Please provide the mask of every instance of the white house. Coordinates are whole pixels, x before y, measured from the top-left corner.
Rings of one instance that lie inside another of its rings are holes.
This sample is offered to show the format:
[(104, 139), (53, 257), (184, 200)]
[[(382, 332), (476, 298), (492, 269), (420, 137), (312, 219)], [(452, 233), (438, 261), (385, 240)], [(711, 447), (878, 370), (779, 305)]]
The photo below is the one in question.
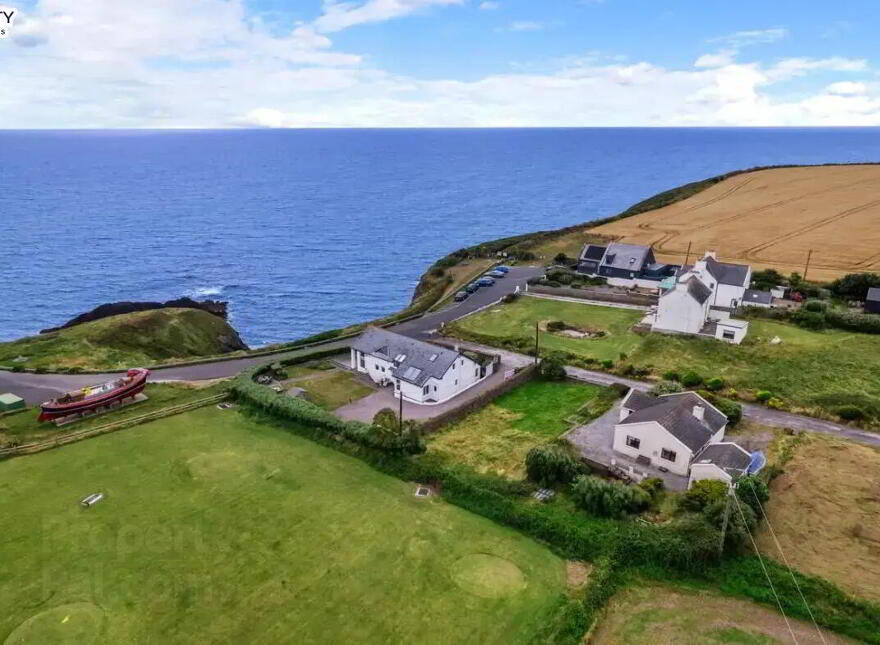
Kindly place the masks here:
[(723, 481), (730, 487), (740, 476), (748, 473), (752, 460), (750, 453), (734, 442), (718, 442), (707, 445), (700, 453), (696, 455), (691, 466), (688, 488), (696, 481), (708, 479)]
[(682, 267), (673, 282), (662, 290), (652, 324), (652, 331), (703, 335), (738, 344), (743, 340), (748, 331), (748, 322), (731, 318), (731, 313), (742, 303), (751, 279), (751, 268), (745, 265), (717, 262), (714, 252), (707, 252), (702, 259), (689, 266)]
[(656, 397), (631, 389), (621, 404), (619, 423), (614, 426), (613, 450), (639, 462), (654, 466), (682, 476), (689, 476), (692, 459), (707, 445), (723, 441), (728, 419), (724, 414), (694, 392), (675, 393)]
[(437, 404), (450, 399), (493, 373), (495, 363), (490, 360), (481, 362), (460, 352), (411, 338), (382, 329), (370, 327), (351, 345), (351, 368), (369, 375), (374, 382), (381, 385), (393, 385), (395, 397), (402, 395), (405, 400), (420, 404)]

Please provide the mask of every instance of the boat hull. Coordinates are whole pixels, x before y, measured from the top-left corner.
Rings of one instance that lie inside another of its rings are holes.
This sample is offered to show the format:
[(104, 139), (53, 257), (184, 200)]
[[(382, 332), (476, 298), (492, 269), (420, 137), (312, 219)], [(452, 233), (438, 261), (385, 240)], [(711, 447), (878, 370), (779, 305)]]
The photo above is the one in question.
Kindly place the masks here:
[(87, 413), (139, 395), (145, 388), (149, 371), (144, 369), (133, 369), (128, 372), (129, 382), (102, 394), (67, 403), (62, 402), (57, 399), (42, 404), (40, 414), (38, 418), (40, 422), (53, 420), (73, 415)]

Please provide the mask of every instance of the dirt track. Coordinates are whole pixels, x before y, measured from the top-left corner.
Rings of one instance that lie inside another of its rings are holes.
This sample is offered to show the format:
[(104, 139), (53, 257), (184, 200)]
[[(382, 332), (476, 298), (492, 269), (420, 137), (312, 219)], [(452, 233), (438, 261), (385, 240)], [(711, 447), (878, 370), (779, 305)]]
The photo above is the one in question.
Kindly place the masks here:
[(803, 274), (809, 250), (813, 250), (808, 278), (829, 280), (851, 272), (880, 271), (880, 165), (810, 167), (763, 170), (739, 175), (721, 182), (690, 198), (669, 206), (597, 227), (593, 231), (633, 243), (652, 244), (659, 260), (679, 263), (684, 260), (688, 245), (692, 243), (691, 259), (705, 250), (714, 249), (724, 261), (748, 263), (755, 269), (771, 267), (786, 273), (797, 271)]

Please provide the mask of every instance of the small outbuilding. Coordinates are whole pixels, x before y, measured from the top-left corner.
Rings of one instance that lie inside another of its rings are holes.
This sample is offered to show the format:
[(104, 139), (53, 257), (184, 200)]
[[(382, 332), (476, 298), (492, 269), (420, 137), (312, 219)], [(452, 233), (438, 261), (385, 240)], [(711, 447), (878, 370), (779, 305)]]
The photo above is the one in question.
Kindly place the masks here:
[(0, 394), (0, 413), (25, 409), (26, 405), (23, 399), (11, 393), (6, 393), (4, 394)]
[(865, 313), (869, 313), (880, 314), (880, 288), (875, 287), (869, 289), (866, 298), (864, 309)]
[(742, 305), (748, 306), (763, 307), (767, 308), (772, 306), (773, 296), (772, 291), (765, 291), (750, 289), (746, 289), (743, 296)]

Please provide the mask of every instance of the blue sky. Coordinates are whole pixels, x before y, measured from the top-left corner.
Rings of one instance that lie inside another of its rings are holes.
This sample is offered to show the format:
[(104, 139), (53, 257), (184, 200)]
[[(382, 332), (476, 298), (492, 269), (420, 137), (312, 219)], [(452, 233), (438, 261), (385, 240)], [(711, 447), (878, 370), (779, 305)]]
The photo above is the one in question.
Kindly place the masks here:
[(230, 127), (443, 126), (880, 125), (878, 3), (874, 0), (839, 2), (676, 0), (664, 3), (646, 0), (237, 0), (30, 0), (18, 3), (11, 37), (0, 41), (0, 60), (8, 71), (0, 106), (7, 127)]

